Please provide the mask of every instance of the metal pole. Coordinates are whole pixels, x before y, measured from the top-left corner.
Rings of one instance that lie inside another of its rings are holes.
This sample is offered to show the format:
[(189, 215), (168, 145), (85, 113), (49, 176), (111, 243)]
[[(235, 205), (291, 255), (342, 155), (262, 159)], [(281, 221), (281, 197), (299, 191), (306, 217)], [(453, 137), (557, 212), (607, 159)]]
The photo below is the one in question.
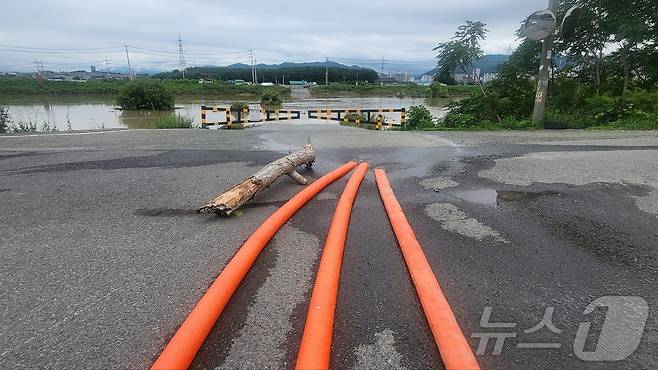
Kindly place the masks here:
[(251, 63), (251, 72), (252, 84), (255, 84), (254, 64), (254, 62), (253, 50), (251, 49), (250, 48), (249, 52)]
[(130, 80), (133, 81), (134, 79), (132, 70), (130, 62), (128, 50), (128, 46), (126, 44), (125, 48), (127, 60), (129, 71)]
[(251, 55), (254, 55), (254, 78), (255, 84), (258, 84), (257, 69), (256, 59), (254, 54)]
[[(532, 120), (534, 124), (539, 124), (543, 123), (546, 103), (549, 78), (549, 73), (552, 57), (552, 51), (554, 40), (554, 32), (543, 40), (539, 72), (537, 82), (537, 87), (535, 101)], [(559, 5), (559, 0), (549, 0), (548, 9), (550, 11), (557, 17), (557, 12)]]

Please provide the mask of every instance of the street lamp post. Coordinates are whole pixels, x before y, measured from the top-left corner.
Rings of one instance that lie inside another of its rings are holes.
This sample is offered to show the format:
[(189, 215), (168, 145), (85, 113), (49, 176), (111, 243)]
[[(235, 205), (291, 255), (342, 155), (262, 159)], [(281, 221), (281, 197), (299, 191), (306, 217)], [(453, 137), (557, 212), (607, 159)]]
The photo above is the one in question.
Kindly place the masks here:
[[(543, 39), (543, 43), (539, 71), (537, 81), (537, 87), (532, 120), (534, 124), (539, 124), (543, 123), (544, 119), (546, 102), (550, 68), (552, 57), (552, 51), (555, 35), (553, 31), (552, 33)], [(549, 0), (548, 10), (555, 15), (557, 15), (559, 4), (559, 0)]]

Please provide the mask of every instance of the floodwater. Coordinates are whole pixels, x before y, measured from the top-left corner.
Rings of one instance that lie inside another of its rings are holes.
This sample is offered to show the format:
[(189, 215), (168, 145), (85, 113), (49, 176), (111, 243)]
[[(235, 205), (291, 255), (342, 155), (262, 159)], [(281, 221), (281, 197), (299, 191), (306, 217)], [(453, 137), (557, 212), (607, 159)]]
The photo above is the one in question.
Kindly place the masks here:
[[(162, 115), (179, 114), (193, 118), (196, 124), (200, 123), (200, 105), (215, 106), (227, 106), (241, 98), (232, 99), (177, 97), (175, 111), (163, 112), (141, 111), (122, 111), (116, 108), (113, 99), (104, 97), (80, 97), (76, 96), (58, 97), (36, 96), (14, 98), (10, 97), (0, 97), (0, 105), (8, 106), (10, 115), (14, 121), (31, 122), (36, 123), (39, 130), (47, 123), (51, 127), (56, 127), (59, 131), (116, 128), (150, 128), (155, 118)], [(413, 105), (425, 105), (436, 118), (445, 115), (445, 107), (450, 101), (445, 99), (403, 98), (388, 97), (326, 98), (296, 97), (292, 99), (284, 102), (281, 109), (301, 110), (304, 118), (308, 110), (325, 109), (371, 109), (408, 108)], [(253, 111), (250, 115), (249, 120), (258, 120), (259, 103), (250, 102), (250, 107)], [(222, 121), (224, 118), (222, 114), (208, 112), (208, 121)], [(399, 121), (399, 113), (389, 113), (391, 121)]]

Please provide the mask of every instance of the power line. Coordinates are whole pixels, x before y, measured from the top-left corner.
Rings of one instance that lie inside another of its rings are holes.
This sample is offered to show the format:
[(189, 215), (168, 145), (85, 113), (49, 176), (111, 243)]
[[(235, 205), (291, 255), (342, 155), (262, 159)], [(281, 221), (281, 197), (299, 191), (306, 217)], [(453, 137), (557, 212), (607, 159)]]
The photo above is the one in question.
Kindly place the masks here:
[(0, 44), (0, 47), (3, 47), (19, 49), (25, 49), (41, 51), (85, 51), (98, 50), (117, 49), (122, 47), (120, 46), (109, 47), (87, 48), (47, 48), (33, 47), (17, 46), (4, 44)]

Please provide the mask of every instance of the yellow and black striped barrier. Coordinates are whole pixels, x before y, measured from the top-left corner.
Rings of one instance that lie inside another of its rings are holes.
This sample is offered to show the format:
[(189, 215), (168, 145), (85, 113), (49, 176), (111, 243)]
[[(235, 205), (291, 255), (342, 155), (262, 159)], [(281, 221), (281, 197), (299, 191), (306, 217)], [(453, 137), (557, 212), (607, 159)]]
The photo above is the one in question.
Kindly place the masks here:
[(266, 115), (264, 121), (275, 121), (286, 120), (301, 119), (301, 111), (297, 110), (287, 110), (278, 109), (274, 110), (262, 110), (260, 111)]
[[(201, 107), (201, 127), (204, 128), (208, 126), (221, 125), (225, 125), (225, 127), (230, 128), (233, 123), (238, 122), (244, 124), (254, 122), (287, 120), (301, 119), (301, 111), (297, 110), (284, 110), (280, 109), (272, 110), (260, 109), (259, 120), (249, 120), (250, 112), (250, 107), (244, 107), (240, 110), (237, 111), (237, 116), (233, 117), (230, 107), (207, 106), (203, 105)], [(211, 112), (220, 113), (224, 113), (224, 120), (210, 121), (207, 114)]]
[[(308, 111), (308, 118), (339, 121), (346, 123), (351, 121), (358, 125), (362, 123), (374, 123), (377, 129), (381, 129), (384, 122), (384, 113), (400, 113), (400, 122), (388, 121), (387, 126), (404, 126), (406, 123), (406, 108), (386, 108), (384, 109), (317, 109)], [(355, 115), (351, 119), (349, 115)]]
[[(335, 109), (323, 108), (307, 111), (307, 117), (311, 119), (318, 119), (340, 121), (344, 123), (353, 122), (357, 125), (364, 123), (374, 124), (377, 129), (381, 129), (385, 123), (388, 127), (397, 126), (405, 126), (406, 122), (406, 108), (360, 109), (361, 108), (352, 109)], [(245, 107), (240, 110), (234, 111), (235, 117), (229, 107), (207, 106), (201, 105), (201, 127), (205, 128), (212, 125), (223, 125), (229, 129), (233, 123), (238, 122), (244, 124), (252, 122), (275, 121), (301, 119), (301, 110), (296, 110), (280, 109), (268, 110), (261, 108), (258, 120), (250, 120), (250, 111), (249, 107)], [(208, 113), (224, 113), (224, 120), (212, 121), (208, 119)], [(385, 113), (400, 113), (400, 121), (386, 121)]]

